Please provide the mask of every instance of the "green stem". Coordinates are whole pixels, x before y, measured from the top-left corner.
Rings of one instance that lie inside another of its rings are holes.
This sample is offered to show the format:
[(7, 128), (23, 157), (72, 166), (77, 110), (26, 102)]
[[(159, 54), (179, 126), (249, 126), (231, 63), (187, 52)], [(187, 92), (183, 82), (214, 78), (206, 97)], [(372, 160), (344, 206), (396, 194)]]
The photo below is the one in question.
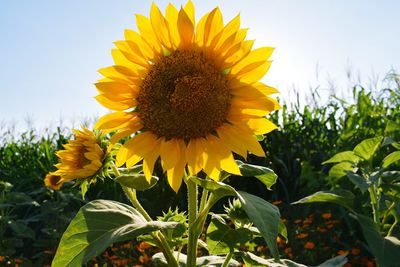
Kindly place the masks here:
[[(168, 266), (179, 267), (177, 261), (173, 255), (172, 250), (168, 243), (168, 242), (163, 234), (159, 231), (156, 232), (150, 234), (152, 235), (152, 236), (156, 242), (159, 247), (161, 248), (164, 255), (168, 263)], [(131, 188), (126, 187), (121, 185), (123, 190), (128, 198), (132, 204), (146, 220), (147, 221), (152, 221), (152, 219), (140, 203), (137, 197), (136, 190)], [(115, 165), (112, 165), (113, 172), (117, 176), (121, 175)]]
[(220, 266), (222, 267), (226, 267), (230, 264), (229, 263), (233, 256), (233, 252), (231, 249), (230, 251), (227, 255), (222, 265)]
[(389, 207), (385, 212), (384, 216), (382, 220), (381, 225), (384, 225), (386, 222), (387, 218), (388, 218), (390, 213), (393, 209), (394, 208), (396, 203), (394, 202), (392, 202), (392, 203)]
[(206, 204), (208, 197), (208, 190), (207, 190), (203, 188), (202, 190), (202, 194), (200, 202), (199, 211), (201, 212), (204, 208)]
[(397, 218), (395, 218), (395, 220), (391, 227), (390, 228), (388, 232), (387, 236), (391, 236), (394, 229), (398, 222)]
[(189, 226), (189, 230), (187, 254), (187, 267), (195, 267), (196, 265), (198, 236), (196, 232), (196, 227), (194, 227), (194, 223), (197, 217), (197, 211), (198, 213), (197, 207), (198, 203), (197, 202), (198, 197), (197, 186), (194, 182), (187, 178), (186, 181), (188, 192), (188, 206)]
[(380, 223), (379, 216), (380, 218), (379, 211), (379, 205), (377, 197), (376, 189), (375, 185), (372, 185), (368, 190), (370, 194), (372, 211), (373, 211), (373, 218), (380, 231)]

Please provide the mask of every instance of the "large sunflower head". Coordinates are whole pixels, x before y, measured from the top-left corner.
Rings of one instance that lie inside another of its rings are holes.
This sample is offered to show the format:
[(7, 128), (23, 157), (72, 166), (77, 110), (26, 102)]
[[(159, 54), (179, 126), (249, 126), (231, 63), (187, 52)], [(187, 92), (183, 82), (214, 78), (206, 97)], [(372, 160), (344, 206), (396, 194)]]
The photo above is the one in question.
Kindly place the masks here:
[(111, 51), (116, 65), (98, 71), (106, 77), (95, 84), (100, 94), (95, 98), (104, 106), (115, 111), (100, 118), (94, 127), (107, 132), (116, 132), (111, 141), (115, 142), (122, 138), (137, 133), (134, 137), (124, 144), (117, 155), (117, 165), (125, 164), (129, 167), (143, 160), (143, 169), (146, 176), (150, 179), (156, 159), (160, 156), (162, 167), (167, 173), (169, 183), (176, 192), (180, 187), (185, 166), (193, 176), (202, 170), (211, 178), (218, 179), (221, 170), (240, 175), (240, 171), (234, 160), (232, 151), (246, 158), (248, 151), (258, 156), (265, 155), (255, 136), (269, 132), (277, 127), (264, 117), (280, 106), (270, 95), (278, 91), (264, 84), (259, 81), (269, 69), (271, 62), (268, 60), (274, 48), (264, 47), (252, 50), (253, 40), (245, 40), (247, 29), (240, 29), (240, 15), (235, 17), (225, 25), (220, 11), (217, 7), (202, 17), (196, 25), (194, 4), (190, 1), (179, 10), (169, 3), (164, 16), (153, 2), (149, 18), (141, 15), (136, 15), (137, 31), (125, 30), (125, 40), (115, 42), (116, 48)]
[(90, 177), (95, 175), (102, 167), (105, 153), (103, 151), (98, 137), (93, 132), (86, 128), (81, 129), (83, 130), (73, 129), (75, 138), (64, 145), (64, 150), (57, 151), (56, 154), (59, 158), (59, 163), (55, 165), (58, 169), (52, 174), (61, 178), (57, 184), (62, 183), (76, 179), (81, 179)]

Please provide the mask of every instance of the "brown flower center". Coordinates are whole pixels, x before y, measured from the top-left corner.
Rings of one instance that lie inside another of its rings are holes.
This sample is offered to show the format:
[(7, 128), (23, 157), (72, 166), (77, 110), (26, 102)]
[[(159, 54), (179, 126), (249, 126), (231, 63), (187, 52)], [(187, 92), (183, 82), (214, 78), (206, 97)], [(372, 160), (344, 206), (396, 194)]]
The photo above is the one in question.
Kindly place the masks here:
[(225, 122), (231, 98), (225, 77), (202, 53), (191, 51), (176, 51), (167, 57), (163, 57), (153, 64), (143, 81), (137, 102), (138, 113), (143, 123), (145, 129), (151, 131), (159, 136), (169, 138), (181, 138), (187, 140), (193, 138), (204, 137), (208, 134), (214, 132), (221, 124)]

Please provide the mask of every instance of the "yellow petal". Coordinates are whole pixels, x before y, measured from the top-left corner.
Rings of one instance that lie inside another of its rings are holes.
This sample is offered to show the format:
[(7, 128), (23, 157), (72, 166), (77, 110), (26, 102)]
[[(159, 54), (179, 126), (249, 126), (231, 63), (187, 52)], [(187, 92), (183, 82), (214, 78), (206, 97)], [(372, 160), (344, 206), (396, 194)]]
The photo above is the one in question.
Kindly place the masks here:
[(261, 157), (265, 157), (265, 153), (256, 138), (251, 132), (251, 131), (246, 129), (243, 127), (235, 127), (238, 131), (238, 137), (239, 137), (238, 141), (242, 142), (243, 144), (247, 149), (249, 151), (255, 155)]
[(155, 144), (152, 148), (150, 152), (145, 155), (143, 161), (143, 171), (145, 175), (147, 181), (150, 182), (150, 180), (151, 180), (155, 162), (159, 156), (160, 152), (160, 139), (158, 139)]
[(211, 42), (216, 35), (222, 30), (223, 26), (223, 20), (221, 12), (219, 9), (220, 8), (216, 8), (210, 12), (209, 16), (208, 16), (204, 26), (204, 37), (203, 41), (204, 45), (210, 45)]
[(252, 64), (260, 62), (261, 63), (265, 62), (272, 54), (274, 50), (274, 48), (268, 47), (262, 47), (252, 51), (245, 57), (233, 66), (231, 70), (231, 74), (237, 74), (240, 72), (244, 72), (243, 69), (247, 67), (252, 65)]
[(143, 73), (145, 69), (141, 66), (132, 62), (132, 61), (127, 59), (127, 58), (120, 50), (116, 49), (112, 49), (111, 53), (115, 63), (117, 65), (123, 66), (129, 69), (134, 70), (135, 73)]
[(192, 139), (190, 140), (188, 145), (186, 148), (186, 157), (188, 164), (190, 175), (195, 175), (199, 172), (201, 171), (203, 162), (203, 154), (205, 149), (204, 145), (205, 141), (204, 138), (198, 138), (196, 139)]
[(246, 74), (239, 74), (236, 79), (240, 79), (240, 81), (251, 84), (256, 82), (260, 80), (268, 71), (271, 65), (272, 61), (267, 61), (262, 64), (263, 65), (258, 66), (250, 71), (245, 73)]
[(196, 44), (201, 47), (204, 45), (204, 40), (205, 24), (210, 13), (206, 13), (199, 21), (196, 27), (196, 34), (195, 41), (196, 39)]
[(239, 14), (229, 22), (216, 36), (212, 41), (210, 46), (217, 50), (229, 39), (227, 38), (234, 38), (230, 41), (233, 42), (235, 39), (236, 33), (239, 29), (240, 25), (240, 16)]
[(238, 175), (241, 175), (239, 168), (235, 161), (231, 152), (226, 145), (222, 143), (220, 139), (214, 136), (210, 135), (207, 138), (210, 142), (212, 146), (215, 151), (214, 153), (219, 153), (218, 157), (220, 161), (221, 170), (222, 169), (230, 173)]
[(136, 71), (137, 70), (132, 70), (126, 67), (122, 66), (115, 65), (98, 70), (102, 75), (108, 78), (119, 81), (132, 82), (139, 78), (139, 73), (134, 71)]
[(132, 108), (136, 106), (136, 101), (133, 99), (127, 99), (116, 101), (114, 101), (109, 98), (104, 94), (102, 94), (95, 97), (96, 100), (105, 107), (109, 109), (119, 111), (123, 111)]
[(186, 163), (185, 154), (185, 145), (183, 141), (184, 140), (178, 140), (179, 154), (179, 159), (174, 167), (168, 170), (167, 173), (168, 181), (172, 189), (177, 193), (181, 185), (185, 167)]
[(135, 120), (137, 117), (136, 113), (128, 113), (119, 111), (117, 112), (111, 113), (103, 116), (99, 118), (94, 127), (94, 129), (106, 129), (119, 128), (123, 128), (131, 122)]
[(245, 147), (239, 142), (237, 141), (238, 139), (234, 137), (238, 134), (235, 133), (235, 129), (231, 126), (227, 124), (223, 124), (225, 125), (220, 126), (217, 130), (218, 135), (223, 143), (231, 150), (245, 158), (247, 157), (247, 151)]
[(135, 136), (129, 140), (122, 146), (117, 154), (116, 159), (117, 165), (120, 166), (126, 162), (133, 156), (137, 156), (140, 158), (137, 162), (147, 154), (153, 147), (156, 142), (157, 138), (155, 135), (150, 132), (144, 132)]
[(180, 155), (179, 152), (180, 147), (179, 146), (177, 139), (174, 138), (168, 141), (163, 140), (161, 141), (160, 152), (161, 160), (163, 169), (166, 170), (173, 168), (173, 167), (177, 162)]
[(110, 142), (111, 144), (115, 144), (117, 142), (121, 139), (130, 135), (136, 132), (142, 128), (144, 126), (140, 123), (138, 123), (134, 125), (130, 125), (130, 127), (125, 129), (122, 129), (117, 132), (110, 138)]
[(109, 93), (123, 96), (127, 98), (136, 98), (140, 90), (136, 87), (130, 86), (128, 84), (119, 82), (100, 82), (95, 84), (95, 85), (97, 89), (100, 93)]
[(143, 67), (142, 68), (138, 67), (137, 68), (140, 72), (144, 69), (148, 68), (148, 62), (141, 53), (141, 52), (138, 46), (134, 43), (130, 41), (116, 41), (114, 43), (119, 50), (125, 57), (127, 59), (133, 63)]
[(178, 30), (180, 37), (181, 42), (180, 44), (180, 48), (185, 49), (186, 49), (190, 48), (193, 41), (194, 33), (194, 26), (191, 20), (183, 8), (181, 8), (178, 15)]
[(144, 40), (148, 43), (150, 47), (152, 47), (155, 52), (162, 55), (162, 51), (161, 46), (158, 40), (157, 39), (152, 27), (150, 20), (146, 17), (142, 15), (138, 14), (136, 14), (136, 23), (140, 33)]
[(180, 37), (179, 35), (177, 23), (178, 23), (178, 11), (171, 3), (167, 6), (166, 11), (166, 18), (168, 22), (170, 35), (175, 48), (179, 47), (180, 41)]
[(155, 55), (152, 47), (146, 42), (143, 39), (138, 33), (132, 30), (128, 29), (124, 31), (125, 38), (126, 40), (131, 42), (136, 43), (139, 48), (141, 52), (146, 58), (147, 60), (151, 60), (154, 59)]
[(260, 82), (259, 82), (252, 85), (253, 86), (263, 94), (266, 96), (277, 93), (279, 93), (279, 91), (275, 88), (268, 86)]
[(203, 168), (205, 173), (211, 178), (216, 181), (219, 179), (220, 169), (221, 168), (220, 163), (220, 154), (216, 143), (212, 136), (208, 137), (207, 136), (207, 141), (205, 144), (205, 149), (206, 147), (205, 153), (207, 156), (206, 160), (203, 163)]
[(153, 2), (151, 6), (150, 15), (150, 20), (155, 34), (160, 43), (164, 45), (167, 48), (171, 49), (172, 47), (170, 38), (168, 22), (167, 21), (155, 3)]
[(223, 57), (223, 68), (227, 68), (232, 66), (234, 64), (239, 61), (243, 58), (250, 52), (252, 47), (254, 43), (254, 40), (247, 40), (242, 42), (241, 42), (231, 47), (228, 51)]
[(246, 122), (249, 127), (254, 133), (254, 134), (259, 135), (266, 134), (278, 128), (277, 127), (275, 124), (268, 120), (264, 118), (258, 118), (254, 119), (250, 119)]
[(193, 25), (195, 25), (195, 8), (193, 2), (189, 0), (184, 7), (184, 9), (186, 13), (190, 19)]

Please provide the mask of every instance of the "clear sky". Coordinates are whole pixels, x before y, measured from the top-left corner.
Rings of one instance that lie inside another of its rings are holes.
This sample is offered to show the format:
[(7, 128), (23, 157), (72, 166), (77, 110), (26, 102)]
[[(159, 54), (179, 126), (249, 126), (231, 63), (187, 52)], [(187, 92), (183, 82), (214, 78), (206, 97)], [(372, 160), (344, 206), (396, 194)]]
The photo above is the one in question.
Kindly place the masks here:
[[(93, 84), (100, 76), (97, 69), (113, 64), (110, 53), (114, 41), (122, 39), (124, 29), (131, 28), (136, 29), (134, 16), (135, 12), (148, 15), (151, 1), (127, 0), (112, 1), (108, 0), (62, 0), (58, 1), (46, 0), (1, 0), (0, 5), (0, 77), (1, 85), (0, 122), (14, 122), (19, 123), (28, 117), (33, 118), (34, 125), (46, 125), (52, 122), (57, 123), (60, 117), (69, 122), (104, 114), (108, 111), (95, 101), (96, 91)], [(294, 87), (304, 94), (312, 87), (320, 83), (333, 82), (339, 84), (337, 94), (344, 94), (346, 89), (340, 85), (346, 78), (346, 69), (351, 69), (366, 79), (377, 75), (381, 78), (392, 68), (400, 71), (400, 1), (356, 0), (301, 0), (195, 1), (197, 18), (217, 5), (221, 8), (226, 22), (240, 12), (242, 25), (249, 28), (249, 39), (256, 39), (255, 46), (270, 46), (277, 47), (273, 56), (274, 62), (269, 72), (264, 79), (266, 83), (279, 88), (282, 93), (280, 97), (291, 102), (290, 90)], [(177, 7), (187, 1), (160, 1), (154, 1), (164, 10), (168, 2), (173, 2)], [(320, 87), (322, 95), (325, 89)]]

